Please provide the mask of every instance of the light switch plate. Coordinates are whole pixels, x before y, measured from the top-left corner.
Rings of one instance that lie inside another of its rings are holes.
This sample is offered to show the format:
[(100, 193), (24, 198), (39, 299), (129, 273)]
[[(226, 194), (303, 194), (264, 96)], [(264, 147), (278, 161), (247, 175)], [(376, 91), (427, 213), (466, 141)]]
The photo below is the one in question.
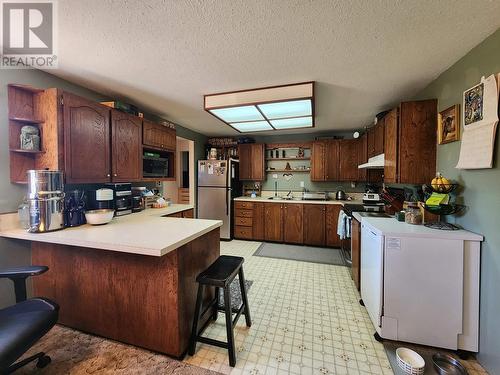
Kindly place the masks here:
[(300, 181), (300, 187), (303, 188), (305, 187), (304, 181)]
[(277, 174), (273, 174), (272, 177), (272, 178), (277, 179), (278, 177), (278, 175)]

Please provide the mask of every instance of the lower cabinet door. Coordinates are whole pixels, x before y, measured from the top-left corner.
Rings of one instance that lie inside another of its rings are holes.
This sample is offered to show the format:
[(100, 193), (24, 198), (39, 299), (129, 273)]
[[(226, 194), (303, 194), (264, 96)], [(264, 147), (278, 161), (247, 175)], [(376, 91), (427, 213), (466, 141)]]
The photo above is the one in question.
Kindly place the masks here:
[(264, 227), (265, 239), (266, 241), (283, 242), (283, 229), (282, 231), (283, 223), (283, 214), (282, 216), (283, 205), (279, 203), (266, 203), (264, 207), (265, 214), (264, 221), (265, 229)]
[(265, 214), (264, 210), (265, 204), (263, 203), (254, 203), (253, 208), (253, 217), (252, 222), (253, 236), (252, 238), (257, 241), (263, 241), (265, 238), (265, 232), (264, 228), (265, 222)]
[(303, 244), (303, 205), (301, 204), (291, 203), (293, 204), (285, 204), (284, 207), (283, 222), (284, 242), (286, 243)]
[(351, 270), (352, 274), (352, 278), (355, 284), (357, 289), (360, 290), (360, 282), (361, 278), (360, 271), (361, 247), (361, 230), (360, 223), (356, 219), (352, 219), (351, 226), (351, 252), (352, 266)]
[(325, 246), (325, 223), (326, 209), (325, 205), (319, 204), (303, 204), (303, 212), (304, 244), (315, 246)]
[(340, 238), (337, 233), (338, 223), (338, 218), (341, 207), (340, 205), (327, 205), (326, 210), (326, 245), (330, 247), (341, 247), (341, 242)]

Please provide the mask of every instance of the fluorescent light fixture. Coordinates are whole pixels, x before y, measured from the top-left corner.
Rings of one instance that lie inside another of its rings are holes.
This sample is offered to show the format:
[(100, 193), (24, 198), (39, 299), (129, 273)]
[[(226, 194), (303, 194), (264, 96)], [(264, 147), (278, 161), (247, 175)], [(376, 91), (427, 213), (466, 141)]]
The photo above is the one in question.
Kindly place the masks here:
[(236, 122), (251, 121), (264, 120), (264, 118), (255, 106), (244, 106), (240, 107), (235, 107), (215, 109), (211, 109), (210, 112), (224, 121), (228, 123)]
[(278, 130), (287, 129), (300, 128), (311, 127), (313, 126), (312, 117), (308, 116), (309, 117), (299, 117), (283, 119), (274, 120), (270, 120), (271, 125)]
[(253, 122), (252, 122), (230, 123), (230, 126), (241, 132), (255, 132), (260, 131), (273, 130), (272, 126), (266, 121), (255, 121)]
[(292, 129), (304, 127), (314, 127), (314, 82), (306, 82), (285, 85), (214, 94), (204, 96), (204, 109), (219, 119), (240, 132), (252, 132), (270, 130)]
[(284, 102), (280, 102), (265, 104), (258, 105), (258, 107), (267, 119), (277, 119), (312, 115), (312, 102), (309, 98), (308, 100), (288, 101)]

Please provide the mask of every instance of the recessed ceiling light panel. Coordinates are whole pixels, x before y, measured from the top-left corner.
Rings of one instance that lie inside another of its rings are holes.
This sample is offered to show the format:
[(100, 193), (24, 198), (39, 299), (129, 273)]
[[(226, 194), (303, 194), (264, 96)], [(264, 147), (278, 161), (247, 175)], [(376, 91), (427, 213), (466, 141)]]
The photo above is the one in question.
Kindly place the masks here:
[(271, 130), (291, 129), (305, 127), (314, 127), (314, 82), (306, 82), (293, 84), (245, 90), (208, 95), (204, 96), (204, 109), (228, 125), (241, 132), (251, 132)]
[(289, 101), (264, 104), (258, 105), (258, 107), (265, 116), (269, 119), (275, 119), (295, 117), (310, 116), (312, 115), (312, 103), (310, 99), (307, 100)]
[(273, 129), (269, 124), (267, 121), (256, 121), (254, 122), (253, 122), (230, 123), (230, 126), (243, 133), (248, 132), (256, 132), (260, 131), (273, 130)]
[(309, 117), (300, 117), (283, 119), (275, 120), (270, 120), (271, 125), (278, 130), (289, 129), (300, 128), (311, 127), (313, 126), (312, 117), (308, 116)]
[(236, 122), (251, 121), (264, 120), (264, 118), (255, 106), (245, 106), (225, 108), (215, 109), (211, 109), (210, 112), (224, 121), (228, 123)]

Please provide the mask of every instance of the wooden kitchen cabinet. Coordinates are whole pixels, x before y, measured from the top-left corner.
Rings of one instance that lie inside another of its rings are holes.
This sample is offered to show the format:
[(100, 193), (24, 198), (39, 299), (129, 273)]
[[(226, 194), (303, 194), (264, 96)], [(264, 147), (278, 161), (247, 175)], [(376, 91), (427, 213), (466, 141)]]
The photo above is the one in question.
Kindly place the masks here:
[(324, 181), (326, 176), (325, 167), (325, 162), (324, 162), (326, 150), (326, 142), (322, 141), (313, 141), (311, 149), (311, 164), (310, 177), (311, 181)]
[(384, 127), (385, 117), (380, 119), (376, 125), (367, 130), (367, 149), (368, 157), (372, 157), (384, 153)]
[(312, 142), (311, 155), (311, 170), (310, 175), (311, 181), (338, 181), (339, 177), (339, 140), (325, 140), (323, 141), (316, 141)]
[(115, 110), (111, 111), (111, 128), (112, 140), (111, 144), (112, 156), (112, 181), (121, 182), (129, 182), (140, 181), (142, 178), (142, 119), (136, 116)]
[(384, 137), (385, 121), (385, 117), (381, 119), (380, 119), (377, 124), (374, 128), (375, 129), (374, 140), (374, 155), (379, 155), (383, 153), (384, 153)]
[(265, 180), (265, 144), (240, 144), (238, 147), (238, 152), (240, 165), (239, 170), (239, 176), (240, 180), (261, 181)]
[(304, 244), (308, 245), (317, 246), (325, 246), (325, 223), (326, 209), (325, 205), (319, 204), (303, 204), (303, 228)]
[(432, 99), (422, 101), (404, 102), (400, 104), (399, 109), (393, 109), (387, 116), (385, 130), (385, 138), (384, 142), (385, 156), (384, 181), (388, 183), (419, 184), (429, 183), (435, 175), (436, 171), (437, 115), (437, 100)]
[(360, 159), (359, 150), (359, 141), (356, 139), (348, 139), (339, 141), (339, 172), (338, 181), (358, 181), (359, 176), (358, 167)]
[(340, 205), (326, 205), (326, 246), (331, 247), (341, 247), (341, 242), (340, 238), (337, 233), (339, 213), (343, 206)]
[(255, 203), (254, 202), (253, 211), (252, 236), (253, 240), (259, 241), (263, 241), (265, 238), (265, 232), (264, 228), (265, 222), (264, 217), (265, 219), (265, 214), (264, 209), (265, 203), (257, 203), (259, 202)]
[(290, 204), (284, 204), (283, 224), (284, 240), (285, 243), (302, 244), (303, 242), (303, 204), (292, 203)]
[(66, 183), (102, 183), (111, 181), (110, 154), (110, 109), (102, 105), (69, 93), (63, 92), (64, 149), (64, 169), (66, 177)]
[[(358, 165), (366, 163), (368, 160), (368, 156), (367, 133), (365, 133), (359, 137), (357, 141), (358, 153)], [(366, 169), (359, 169), (358, 167), (358, 177), (357, 181), (363, 182), (368, 181), (368, 174)]]
[(148, 120), (143, 120), (143, 145), (168, 150), (176, 150), (176, 132), (175, 130), (160, 124), (157, 124)]
[(277, 203), (266, 203), (264, 207), (264, 232), (265, 236), (264, 237), (266, 241), (281, 242), (283, 241), (283, 204)]
[(360, 222), (353, 218), (351, 222), (351, 256), (352, 264), (351, 271), (353, 280), (357, 289), (360, 290), (361, 274), (360, 270), (361, 250), (361, 227)]

